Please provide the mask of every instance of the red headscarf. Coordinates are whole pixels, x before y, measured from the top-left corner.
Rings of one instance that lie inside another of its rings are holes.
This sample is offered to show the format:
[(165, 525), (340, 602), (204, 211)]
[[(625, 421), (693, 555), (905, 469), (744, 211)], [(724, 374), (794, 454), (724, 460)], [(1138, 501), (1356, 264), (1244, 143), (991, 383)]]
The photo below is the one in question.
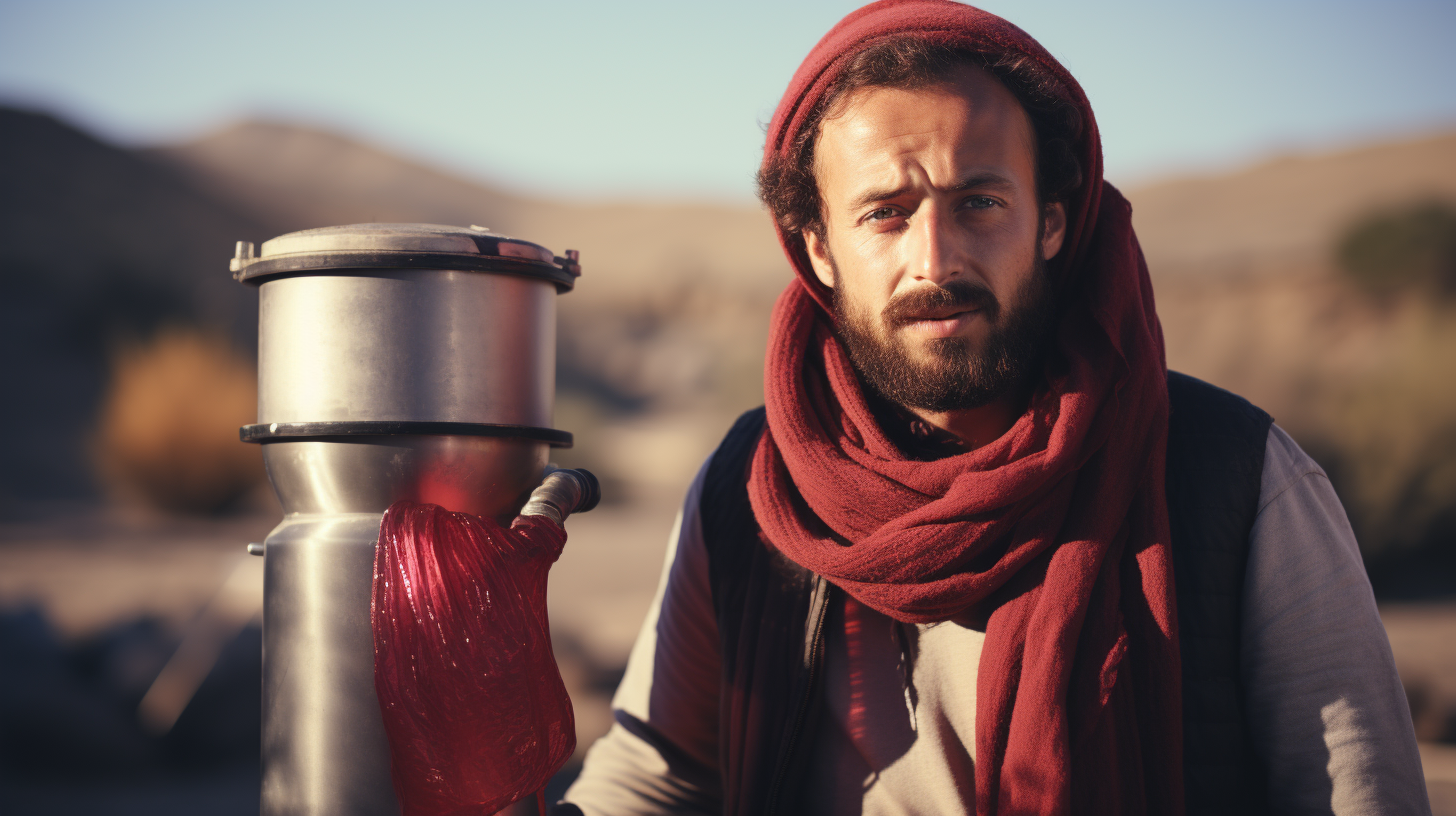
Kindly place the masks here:
[(1078, 148), (1085, 183), (1068, 199), (1066, 240), (1049, 267), (1068, 302), (1044, 376), (1026, 411), (1000, 439), (979, 449), (931, 462), (908, 460), (878, 426), (826, 310), (829, 294), (813, 273), (800, 235), (779, 233), (797, 275), (775, 307), (765, 378), (768, 427), (753, 458), (749, 483), (752, 506), (766, 541), (795, 562), (823, 576), (866, 606), (905, 622), (941, 621), (966, 612), (989, 617), (978, 676), (975, 785), (978, 814), (1183, 813), (1180, 671), (1164, 478), (1167, 420), (1166, 364), (1148, 273), (1132, 229), (1128, 202), (1103, 180), (1099, 138), (1090, 106), (1075, 79), (1026, 33), (989, 13), (945, 0), (882, 0), (848, 15), (818, 43), (796, 73), (770, 124), (764, 159), (786, 156), (807, 119), (854, 53), (884, 38), (905, 34), (938, 44), (1029, 59), (1058, 80), (1085, 123)]

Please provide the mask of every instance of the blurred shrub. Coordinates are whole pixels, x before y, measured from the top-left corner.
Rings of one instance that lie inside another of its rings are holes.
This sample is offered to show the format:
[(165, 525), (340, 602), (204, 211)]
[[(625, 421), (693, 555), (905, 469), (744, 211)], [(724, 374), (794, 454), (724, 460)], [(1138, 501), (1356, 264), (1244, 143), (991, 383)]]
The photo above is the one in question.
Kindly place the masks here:
[(1328, 437), (1343, 461), (1338, 474), (1352, 511), (1369, 531), (1367, 543), (1372, 555), (1418, 547), (1441, 517), (1456, 511), (1456, 376), (1456, 309), (1438, 307), (1407, 307), (1381, 366), (1361, 377), (1350, 378), (1330, 388), (1323, 413)]
[(1432, 289), (1447, 296), (1456, 296), (1456, 206), (1441, 201), (1429, 201), (1374, 214), (1354, 224), (1337, 244), (1336, 257), (1342, 269), (1367, 291), (1385, 296), (1409, 288)]
[(192, 329), (174, 327), (159, 331), (149, 342), (128, 346), (115, 355), (110, 385), (102, 406), (96, 437), (96, 461), (102, 483), (118, 498), (173, 513), (214, 513), (224, 509), (262, 481), (264, 473), (257, 446), (240, 443), (237, 430), (256, 416), (256, 366), (235, 352), (224, 339)]
[(1378, 313), (1380, 329), (1367, 337), (1367, 364), (1348, 368), (1321, 386), (1312, 417), (1321, 427), (1322, 458), (1347, 508), (1377, 592), (1389, 597), (1456, 593), (1456, 376), (1456, 227), (1456, 205), (1427, 201), (1374, 213), (1353, 225), (1336, 244), (1336, 257), (1344, 273), (1366, 293), (1391, 306), (1396, 295), (1416, 295)]

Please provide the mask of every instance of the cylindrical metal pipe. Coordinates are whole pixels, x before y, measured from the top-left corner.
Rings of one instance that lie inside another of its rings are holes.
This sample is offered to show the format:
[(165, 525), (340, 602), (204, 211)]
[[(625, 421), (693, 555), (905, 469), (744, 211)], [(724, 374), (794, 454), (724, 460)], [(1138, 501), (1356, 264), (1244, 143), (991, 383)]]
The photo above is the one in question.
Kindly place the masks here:
[(555, 359), (555, 287), (547, 280), (466, 271), (408, 270), (351, 270), (344, 273), (290, 277), (264, 282), (260, 290), (259, 383), (259, 424), (370, 420), (452, 421), (550, 428), (554, 386)]
[(391, 781), (388, 745), (374, 689), (370, 619), (372, 564), (380, 517), (372, 513), (337, 515), (301, 515), (286, 519), (267, 538), (265, 560), (264, 653), (261, 814), (271, 816), (395, 816), (399, 813)]
[(559, 259), (538, 246), (473, 228), (369, 224), (292, 233), (262, 244), (261, 252), (241, 244), (232, 268), (239, 280), (260, 284), (259, 424), (244, 427), (244, 440), (263, 443), (264, 462), (286, 515), (264, 542), (265, 564), (262, 815), (266, 816), (394, 816), (398, 811), (390, 779), (388, 747), (374, 689), (370, 606), (374, 551), (382, 512), (394, 501), (406, 499), (509, 521), (543, 477), (550, 445), (569, 444), (570, 436), (551, 427), (554, 381), (555, 293), (569, 289), (579, 271), (574, 255)]

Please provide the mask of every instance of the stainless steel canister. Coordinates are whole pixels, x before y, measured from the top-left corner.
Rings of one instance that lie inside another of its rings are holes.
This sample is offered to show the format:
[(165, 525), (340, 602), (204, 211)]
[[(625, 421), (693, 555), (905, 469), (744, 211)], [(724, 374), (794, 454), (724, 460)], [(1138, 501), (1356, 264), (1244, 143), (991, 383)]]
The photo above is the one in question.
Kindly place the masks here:
[(397, 814), (389, 770), (389, 754), (373, 684), (373, 649), (369, 615), (373, 556), (381, 515), (394, 500), (409, 499), (504, 520), (514, 515), (542, 476), (550, 446), (570, 446), (570, 434), (552, 429), (555, 356), (555, 296), (572, 288), (580, 270), (574, 251), (561, 258), (541, 246), (484, 230), (421, 224), (362, 224), (292, 232), (261, 244), (240, 243), (231, 267), (236, 279), (260, 287), (258, 423), (241, 429), (243, 441), (261, 443), (270, 480), (283, 506), (284, 519), (264, 541), (265, 567), (262, 812), (264, 816)]

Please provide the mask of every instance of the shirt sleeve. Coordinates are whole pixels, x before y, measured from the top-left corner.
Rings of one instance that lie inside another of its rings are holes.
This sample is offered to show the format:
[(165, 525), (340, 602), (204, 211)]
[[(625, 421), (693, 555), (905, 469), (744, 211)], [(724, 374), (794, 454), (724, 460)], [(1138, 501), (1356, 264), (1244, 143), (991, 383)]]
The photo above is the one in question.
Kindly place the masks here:
[(1431, 814), (1408, 706), (1352, 530), (1325, 473), (1276, 425), (1268, 436), (1258, 516), (1252, 529), (1243, 608), (1242, 667), (1251, 733), (1268, 773), (1272, 813), (1288, 814)]
[(721, 791), (717, 757), (720, 669), (719, 640), (699, 511), (702, 484), (709, 466), (705, 463), (690, 488), (670, 538), (659, 587), (630, 655), (626, 672), (613, 699), (614, 725), (586, 753), (582, 772), (563, 798), (587, 816), (624, 816), (628, 814), (712, 814), (721, 812)]

